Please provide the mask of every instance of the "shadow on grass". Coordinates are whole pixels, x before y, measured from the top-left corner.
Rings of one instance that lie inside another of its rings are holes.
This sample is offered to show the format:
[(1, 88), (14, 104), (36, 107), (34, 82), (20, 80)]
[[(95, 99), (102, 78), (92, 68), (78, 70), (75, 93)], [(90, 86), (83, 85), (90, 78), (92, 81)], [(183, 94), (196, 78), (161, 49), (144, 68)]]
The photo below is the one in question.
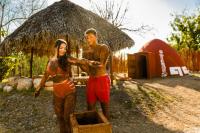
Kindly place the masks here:
[[(111, 100), (110, 104), (111, 122), (113, 130), (113, 133), (176, 133), (179, 131), (172, 131), (168, 129), (161, 125), (154, 123), (149, 117), (150, 112), (154, 112), (160, 104), (160, 101), (163, 101), (162, 96), (160, 92), (154, 92), (154, 90), (150, 90), (137, 85), (129, 89), (130, 86), (123, 87), (119, 81), (118, 87), (112, 88), (111, 91)], [(0, 124), (4, 124), (7, 129), (12, 132), (27, 132), (34, 133), (32, 132), (49, 133), (53, 133), (57, 131), (56, 121), (53, 117), (54, 112), (52, 105), (52, 96), (51, 92), (42, 91), (40, 96), (36, 100), (33, 96), (33, 90), (28, 91), (24, 91), (22, 92), (14, 91), (10, 93), (0, 93), (0, 101), (2, 101), (2, 104), (0, 104), (0, 114), (2, 114), (0, 117)], [(87, 104), (86, 105), (85, 87), (77, 87), (77, 96), (76, 111), (78, 112), (86, 110)], [(165, 102), (161, 104), (162, 106)]]
[(119, 81), (117, 86), (112, 88), (111, 93), (111, 105), (110, 109), (111, 115), (111, 122), (113, 126), (113, 132), (116, 133), (169, 133), (177, 133), (177, 132), (181, 133), (181, 131), (173, 131), (164, 127), (163, 125), (159, 125), (151, 120), (150, 117), (154, 112), (155, 114), (156, 109), (162, 108), (162, 106), (167, 106), (167, 103), (173, 100), (167, 97), (166, 99), (165, 95), (151, 88), (145, 88), (141, 86), (134, 84), (136, 85), (130, 84), (132, 85), (123, 86), (123, 82)]
[(161, 79), (163, 78), (155, 78), (146, 80), (142, 79), (143, 80), (135, 79), (137, 82), (144, 83), (158, 83), (162, 85), (174, 88), (175, 87), (180, 86), (184, 87), (198, 91), (200, 91), (200, 77), (195, 75), (186, 75), (182, 77), (177, 76), (175, 77), (168, 77)]

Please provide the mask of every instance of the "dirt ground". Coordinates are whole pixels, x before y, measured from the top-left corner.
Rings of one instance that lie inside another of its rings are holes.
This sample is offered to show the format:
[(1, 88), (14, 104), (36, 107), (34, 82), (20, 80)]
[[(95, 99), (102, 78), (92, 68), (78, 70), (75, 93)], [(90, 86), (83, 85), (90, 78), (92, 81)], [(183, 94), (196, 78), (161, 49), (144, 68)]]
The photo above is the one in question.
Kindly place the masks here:
[[(163, 79), (141, 80), (115, 81), (111, 91), (111, 101), (110, 105), (111, 121), (113, 133), (200, 133), (200, 75), (189, 75), (182, 77), (172, 77)], [(41, 96), (35, 99), (33, 96), (33, 91), (25, 91), (21, 92), (13, 91), (10, 93), (5, 93), (1, 91), (0, 94), (0, 133), (55, 133), (59, 132), (55, 114), (54, 113), (52, 103), (52, 92), (42, 91)], [(77, 89), (77, 97), (76, 112), (80, 112), (86, 110), (85, 93), (85, 87), (80, 85)]]

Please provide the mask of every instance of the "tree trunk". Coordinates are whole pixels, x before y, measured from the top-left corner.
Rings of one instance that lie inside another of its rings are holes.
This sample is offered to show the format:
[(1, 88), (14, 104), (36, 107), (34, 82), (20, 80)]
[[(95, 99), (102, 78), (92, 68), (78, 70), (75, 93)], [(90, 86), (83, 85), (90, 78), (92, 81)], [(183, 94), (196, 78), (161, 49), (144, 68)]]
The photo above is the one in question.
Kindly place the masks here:
[(2, 5), (2, 10), (0, 24), (0, 44), (2, 40), (3, 24), (4, 14), (4, 9), (5, 5)]

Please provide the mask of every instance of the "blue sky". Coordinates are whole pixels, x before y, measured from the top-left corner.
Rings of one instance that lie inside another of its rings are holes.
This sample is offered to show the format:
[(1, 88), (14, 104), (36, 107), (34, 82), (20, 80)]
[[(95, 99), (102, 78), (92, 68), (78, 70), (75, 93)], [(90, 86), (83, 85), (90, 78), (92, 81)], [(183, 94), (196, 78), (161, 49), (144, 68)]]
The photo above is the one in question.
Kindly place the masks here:
[[(185, 9), (186, 9), (190, 12), (192, 12), (196, 9), (199, 4), (200, 6), (200, 0), (125, 0), (124, 1), (130, 3), (128, 4), (129, 8), (129, 11), (127, 15), (126, 21), (126, 25), (129, 27), (136, 27), (142, 25), (140, 24), (148, 25), (154, 28), (154, 30), (149, 33), (145, 34), (141, 36), (137, 34), (128, 32), (126, 33), (135, 41), (135, 45), (133, 48), (124, 50), (128, 53), (132, 53), (137, 52), (144, 43), (150, 41), (151, 39), (158, 38), (163, 40), (166, 41), (166, 39), (169, 35), (171, 31), (170, 22), (172, 20), (171, 13), (180, 13)], [(89, 0), (70, 0), (73, 2), (89, 10), (91, 10), (91, 6), (90, 5)], [(60, 0), (48, 0), (49, 5)], [(117, 1), (115, 2), (120, 4), (121, 0), (114, 0)], [(99, 1), (97, 0), (90, 0), (93, 1)]]

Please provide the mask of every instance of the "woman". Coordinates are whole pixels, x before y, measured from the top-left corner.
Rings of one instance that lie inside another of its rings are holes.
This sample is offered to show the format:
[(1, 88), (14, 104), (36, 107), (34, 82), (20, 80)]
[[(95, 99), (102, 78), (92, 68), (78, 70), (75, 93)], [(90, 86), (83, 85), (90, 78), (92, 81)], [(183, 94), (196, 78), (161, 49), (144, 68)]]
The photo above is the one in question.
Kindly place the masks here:
[(51, 59), (50, 60), (47, 65), (44, 75), (38, 87), (36, 87), (35, 93), (35, 97), (39, 96), (41, 88), (44, 87), (45, 83), (49, 76), (50, 75), (53, 81), (53, 97), (54, 109), (58, 119), (61, 133), (70, 133), (70, 129), (69, 124), (70, 126), (69, 120), (69, 116), (74, 110), (75, 106), (76, 94), (75, 95), (76, 90), (74, 85), (72, 81), (71, 82), (69, 78), (70, 74), (70, 65), (76, 65), (80, 66), (83, 65), (88, 66), (97, 67), (99, 63), (97, 62), (91, 61), (84, 59), (79, 60), (79, 59), (68, 56), (66, 53), (68, 47), (66, 41), (61, 39), (58, 39), (55, 44), (56, 56)]

